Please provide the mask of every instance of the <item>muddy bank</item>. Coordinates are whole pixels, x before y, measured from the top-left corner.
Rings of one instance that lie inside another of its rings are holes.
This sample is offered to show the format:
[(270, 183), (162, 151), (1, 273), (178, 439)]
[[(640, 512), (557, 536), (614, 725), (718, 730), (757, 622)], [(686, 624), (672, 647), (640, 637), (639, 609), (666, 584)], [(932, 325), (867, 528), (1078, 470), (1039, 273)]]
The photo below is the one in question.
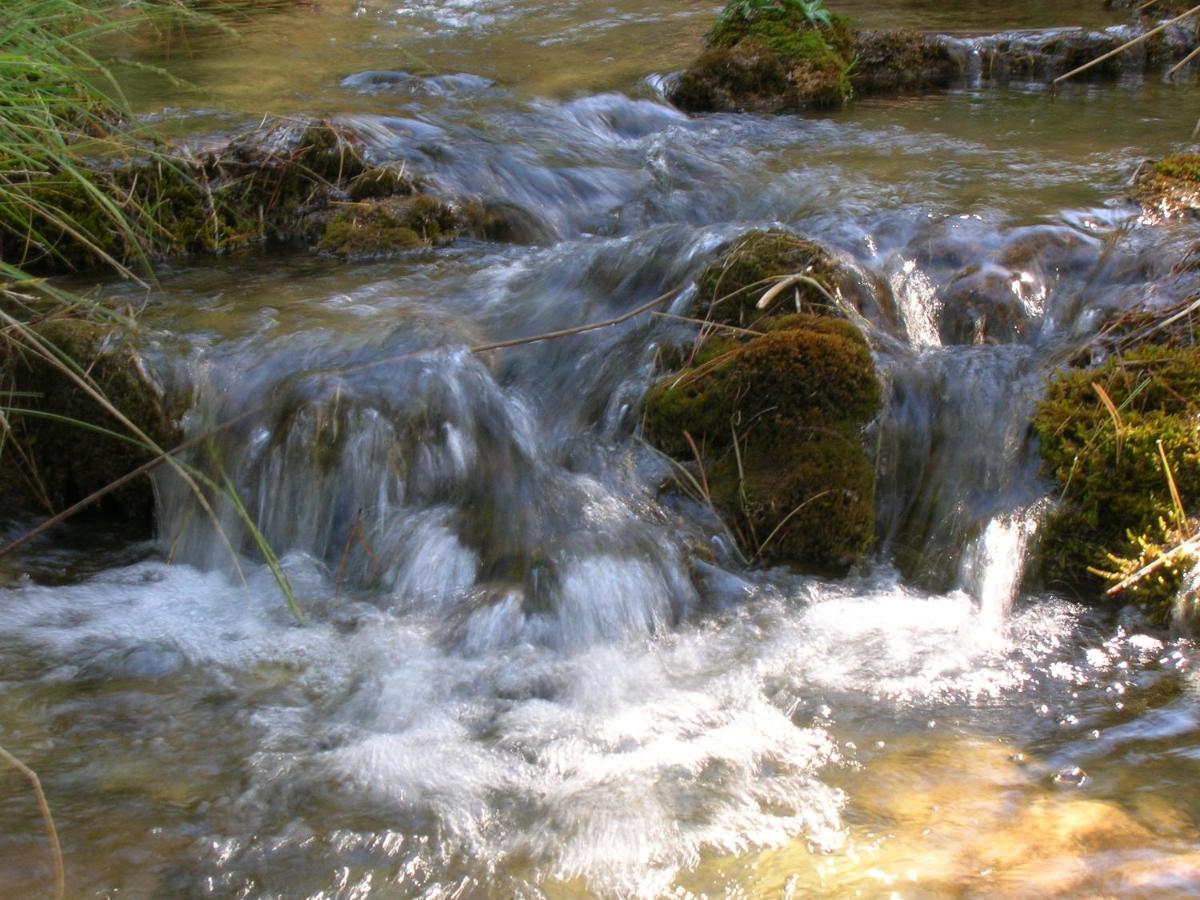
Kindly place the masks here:
[[(668, 91), (668, 99), (686, 112), (786, 112), (842, 106), (854, 97), (927, 91), (974, 83), (1048, 82), (1150, 30), (1151, 22), (1098, 30), (1063, 28), (964, 37), (905, 30), (862, 30), (837, 15), (826, 21), (811, 21), (799, 13), (773, 8), (746, 19), (743, 14), (727, 13), (706, 34), (704, 52), (684, 70)], [(1077, 77), (1095, 80), (1110, 80), (1126, 75), (1160, 73), (1181, 60), (1196, 44), (1195, 27), (1186, 21), (1173, 26)]]
[[(58, 512), (121, 479), (155, 456), (158, 448), (171, 449), (182, 439), (179, 419), (185, 410), (179, 398), (171, 398), (148, 370), (138, 349), (136, 327), (114, 315), (97, 315), (89, 319), (59, 316), (30, 325), (21, 340), (8, 335), (0, 352), (0, 380), (11, 395), (5, 410), (5, 464), (0, 475), (0, 518), (31, 514), (47, 516)], [(154, 518), (154, 493), (149, 477), (141, 476), (106, 494), (91, 511), (137, 523), (149, 532)]]

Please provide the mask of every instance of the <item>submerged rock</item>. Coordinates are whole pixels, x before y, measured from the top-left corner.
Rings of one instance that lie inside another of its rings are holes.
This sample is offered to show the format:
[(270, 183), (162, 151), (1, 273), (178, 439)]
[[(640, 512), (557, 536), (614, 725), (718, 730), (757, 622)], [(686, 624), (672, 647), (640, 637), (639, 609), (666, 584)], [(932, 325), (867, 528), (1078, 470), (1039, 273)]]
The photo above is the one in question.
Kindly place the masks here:
[[(1043, 579), (1051, 586), (1066, 586), (1091, 596), (1159, 558), (1195, 530), (1196, 522), (1186, 517), (1200, 503), (1200, 430), (1196, 398), (1200, 396), (1200, 352), (1193, 347), (1144, 346), (1112, 357), (1101, 368), (1068, 370), (1054, 377), (1033, 421), (1048, 474), (1059, 484), (1063, 502), (1044, 527), (1039, 564)], [(1180, 554), (1161, 564), (1153, 573), (1130, 587), (1125, 596), (1139, 602), (1160, 625), (1170, 618), (1182, 578), (1196, 561), (1194, 555)]]
[[(24, 509), (55, 513), (119, 479), (153, 457), (149, 447), (57, 367), (26, 349), (11, 344), (0, 367), (15, 396), (6, 417), (12, 425), (3, 451), (4, 464), (0, 477), (0, 513), (12, 514)], [(167, 450), (181, 439), (175, 413), (144, 367), (127, 330), (118, 325), (59, 317), (34, 328), (35, 339), (78, 366), (98, 391), (152, 441)], [(155, 504), (150, 478), (144, 476), (103, 497), (95, 508), (108, 514), (150, 524)]]
[(939, 321), (940, 340), (944, 345), (959, 344), (1011, 343), (1019, 341), (1031, 327), (1020, 292), (1020, 274), (993, 266), (971, 267), (954, 278), (942, 291), (943, 313)]
[[(859, 328), (838, 315), (819, 291), (810, 307), (818, 312), (761, 311), (751, 320), (752, 305), (737, 297), (762, 276), (789, 274), (788, 267), (830, 257), (816, 245), (776, 233), (761, 233), (739, 242), (701, 276), (701, 298), (718, 323), (742, 322), (752, 327), (717, 327), (682, 372), (665, 377), (648, 392), (645, 407), (645, 434), (653, 444), (694, 469), (696, 481), (732, 529), (749, 556), (821, 573), (841, 573), (862, 556), (873, 540), (874, 473), (862, 443), (862, 429), (880, 407), (880, 389), (869, 349)], [(722, 305), (730, 291), (736, 300)]]

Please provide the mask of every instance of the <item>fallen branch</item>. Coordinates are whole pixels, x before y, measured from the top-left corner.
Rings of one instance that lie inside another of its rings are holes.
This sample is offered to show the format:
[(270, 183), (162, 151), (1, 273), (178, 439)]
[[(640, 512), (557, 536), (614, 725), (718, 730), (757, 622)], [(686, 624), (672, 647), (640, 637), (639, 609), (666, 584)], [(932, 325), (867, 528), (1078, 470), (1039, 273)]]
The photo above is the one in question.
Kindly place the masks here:
[(1170, 550), (1125, 578), (1106, 591), (1106, 596), (1112, 596), (1135, 584), (1141, 580), (1177, 557), (1200, 550), (1200, 533), (1178, 544)]

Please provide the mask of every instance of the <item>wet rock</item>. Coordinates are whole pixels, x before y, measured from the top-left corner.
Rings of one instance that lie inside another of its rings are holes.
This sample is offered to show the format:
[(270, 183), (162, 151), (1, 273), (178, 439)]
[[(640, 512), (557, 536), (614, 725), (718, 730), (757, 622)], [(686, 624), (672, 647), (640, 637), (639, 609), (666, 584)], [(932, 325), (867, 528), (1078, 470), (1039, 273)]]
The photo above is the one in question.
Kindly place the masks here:
[(858, 327), (837, 315), (818, 291), (808, 312), (758, 311), (746, 302), (711, 302), (712, 294), (755, 284), (762, 272), (775, 270), (747, 251), (757, 245), (768, 260), (813, 261), (815, 244), (777, 233), (761, 233), (739, 242), (702, 275), (698, 315), (713, 314), (713, 322), (742, 322), (753, 327), (719, 328), (701, 344), (688, 367), (659, 381), (647, 394), (644, 419), (646, 437), (663, 451), (692, 467), (711, 504), (730, 526), (747, 555), (816, 572), (842, 573), (865, 553), (873, 537), (874, 474), (862, 444), (862, 428), (877, 412), (881, 395), (870, 351)]
[[(1145, 32), (1150, 26), (1120, 26), (1099, 31), (1071, 28), (999, 33), (966, 39), (906, 30), (854, 30), (849, 20), (834, 15), (824, 24), (811, 21), (799, 8), (759, 10), (751, 16), (727, 10), (706, 35), (706, 50), (686, 69), (668, 93), (670, 101), (687, 112), (740, 111), (779, 113), (842, 105), (854, 95), (887, 94), (941, 89), (977, 76), (990, 81), (1049, 81), (1097, 58)], [(1181, 59), (1195, 44), (1195, 32), (1183, 22), (1092, 68), (1082, 78), (1101, 79), (1161, 69)]]
[[(27, 351), (10, 346), (0, 363), (0, 369), (14, 389), (13, 410), (6, 416), (12, 424), (0, 477), (0, 515), (28, 508), (45, 513), (57, 512), (129, 473), (155, 454), (58, 368)], [(154, 442), (166, 449), (180, 440), (176, 411), (144, 367), (131, 334), (121, 326), (60, 317), (36, 327), (36, 337), (76, 364), (104, 396)], [(105, 496), (94, 508), (109, 514), (151, 524), (154, 507), (153, 488), (146, 476)]]
[(1172, 492), (1176, 491), (1183, 511), (1194, 511), (1200, 501), (1200, 440), (1195, 417), (1195, 397), (1200, 395), (1200, 352), (1193, 347), (1177, 348), (1145, 346), (1111, 358), (1099, 368), (1064, 370), (1053, 379), (1032, 421), (1039, 438), (1046, 472), (1059, 484), (1063, 501), (1044, 526), (1038, 565), (1047, 585), (1069, 587), (1086, 597), (1099, 598), (1108, 586), (1154, 562), (1160, 568), (1125, 591), (1117, 601), (1137, 601), (1155, 623), (1166, 624), (1172, 616), (1182, 580), (1196, 561), (1194, 554), (1168, 555), (1171, 549), (1197, 528), (1194, 521), (1182, 519)]
[(707, 49), (684, 73), (671, 91), (670, 100), (686, 112), (721, 111), (789, 112), (805, 108), (836, 106), (845, 102), (851, 91), (849, 73), (853, 55), (853, 39), (848, 20), (832, 16), (824, 23), (806, 18), (796, 7), (763, 9), (751, 14), (727, 11), (706, 34)]
[(939, 323), (940, 338), (943, 345), (959, 344), (1012, 343), (1021, 339), (1030, 326), (1019, 291), (1019, 275), (993, 267), (973, 267), (952, 280), (944, 290), (942, 298), (942, 313)]
[(1083, 272), (1094, 266), (1101, 242), (1093, 236), (1086, 236), (1074, 229), (1055, 225), (1038, 225), (1015, 229), (1007, 236), (1004, 246), (997, 259), (999, 264), (1011, 270), (1022, 271), (1036, 271), (1044, 273)]
[(522, 245), (551, 245), (557, 238), (557, 233), (552, 225), (528, 210), (511, 203), (500, 201), (482, 201), (464, 204), (461, 209), (467, 232), (480, 239)]
[(1159, 161), (1143, 164), (1135, 180), (1133, 197), (1144, 209), (1143, 219), (1149, 223), (1196, 216), (1200, 211), (1200, 154), (1173, 154)]
[[(725, 249), (720, 257), (704, 269), (696, 283), (700, 315), (725, 325), (748, 326), (759, 320), (790, 312), (828, 313), (836, 311), (838, 302), (844, 302), (873, 321), (895, 321), (895, 313), (889, 288), (847, 260), (838, 257), (822, 245), (784, 231), (754, 231), (740, 238)], [(792, 275), (802, 275), (811, 280), (800, 281), (787, 289), (764, 311), (755, 307), (778, 280)]]
[[(1149, 23), (1142, 26), (1117, 26), (1099, 30), (1061, 28), (999, 33), (963, 40), (960, 44), (979, 58), (979, 75), (985, 80), (1004, 83), (1011, 80), (1048, 82), (1092, 61), (1138, 37), (1151, 27)], [(1164, 69), (1183, 58), (1195, 45), (1195, 32), (1184, 23), (1170, 28), (1075, 76), (1082, 80), (1111, 80), (1127, 74), (1145, 74)]]
[(967, 69), (968, 57), (961, 49), (937, 36), (908, 30), (857, 31), (854, 38), (855, 63), (851, 75), (851, 84), (857, 94), (918, 92), (947, 87), (963, 77)]

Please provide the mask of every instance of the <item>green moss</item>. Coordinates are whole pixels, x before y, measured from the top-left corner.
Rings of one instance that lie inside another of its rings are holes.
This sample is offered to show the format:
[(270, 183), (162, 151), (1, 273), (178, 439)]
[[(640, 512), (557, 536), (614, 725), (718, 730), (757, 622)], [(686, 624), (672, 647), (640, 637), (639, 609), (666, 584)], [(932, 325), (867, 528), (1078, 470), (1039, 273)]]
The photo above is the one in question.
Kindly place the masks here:
[(1174, 154), (1142, 169), (1135, 182), (1133, 196), (1148, 212), (1152, 218), (1168, 218), (1196, 214), (1200, 209), (1200, 155), (1188, 154)]
[[(1185, 510), (1194, 514), (1200, 506), (1200, 440), (1197, 399), (1200, 395), (1200, 352), (1194, 350), (1147, 346), (1110, 361), (1097, 370), (1075, 370), (1061, 374), (1051, 384), (1032, 422), (1039, 436), (1046, 470), (1060, 486), (1064, 505), (1047, 523), (1040, 566), (1047, 583), (1063, 584), (1095, 594), (1106, 583), (1101, 573), (1121, 570), (1120, 560), (1151, 558), (1163, 541), (1162, 524), (1177, 520), (1159, 450), (1160, 441)], [(1177, 578), (1164, 590), (1147, 583), (1134, 591), (1160, 619), (1166, 616), (1164, 597), (1178, 586)], [(1092, 384), (1099, 384), (1119, 411), (1119, 428)]]
[[(448, 240), (460, 230), (457, 215), (442, 200), (413, 194), (415, 184), (393, 165), (367, 168), (352, 137), (341, 129), (319, 122), (297, 135), (276, 129), (244, 135), (203, 155), (127, 162), (90, 173), (96, 188), (67, 176), (44, 176), (21, 185), (31, 211), (25, 226), (0, 235), (0, 260), (46, 272), (87, 269), (111, 258), (126, 265), (179, 254), (228, 252), (269, 243), (322, 243), (322, 249), (348, 254)], [(123, 209), (136, 226), (129, 234), (116, 229), (97, 201), (97, 193), (122, 199)], [(365, 213), (345, 212), (335, 201), (346, 196), (367, 204)], [(378, 234), (373, 243), (362, 231), (369, 225)], [(59, 219), (35, 212), (42, 209), (59, 211)]]
[(685, 110), (700, 111), (742, 109), (777, 112), (813, 107), (836, 106), (847, 100), (851, 90), (849, 75), (854, 57), (854, 41), (851, 21), (839, 16), (828, 17), (828, 22), (810, 21), (796, 5), (759, 10), (749, 17), (735, 12), (720, 17), (706, 37), (708, 50), (684, 72), (671, 99)]
[[(837, 262), (819, 245), (785, 232), (761, 231), (750, 233), (737, 241), (717, 260), (704, 269), (696, 283), (701, 314), (709, 314), (713, 320), (727, 324), (745, 326), (762, 319), (765, 315), (754, 306), (771, 285), (770, 279), (798, 273), (806, 274), (832, 294), (836, 288)], [(802, 309), (810, 311), (829, 311), (829, 300), (819, 289), (807, 284), (801, 284), (787, 294), (790, 302), (798, 292)], [(766, 313), (772, 316), (785, 305), (781, 303)], [(795, 309), (792, 301), (787, 307)]]
[(417, 246), (428, 246), (453, 240), (462, 228), (458, 215), (452, 207), (433, 197), (420, 195), (415, 197), (349, 206), (326, 223), (318, 248), (322, 251), (345, 257), (373, 256)]
[(1200, 182), (1200, 155), (1194, 154), (1172, 154), (1154, 164), (1153, 169), (1155, 173), (1165, 177), (1183, 179), (1194, 182)]
[(741, 462), (728, 456), (716, 464), (711, 475), (711, 490), (716, 508), (732, 511), (732, 524), (743, 545), (766, 563), (792, 563), (806, 570), (826, 574), (841, 573), (866, 553), (872, 543), (874, 527), (874, 473), (857, 428), (824, 429), (793, 428), (775, 435), (775, 440), (761, 440), (752, 435), (740, 449)]
[(861, 428), (877, 411), (881, 395), (870, 352), (860, 332), (849, 321), (798, 313), (774, 320), (768, 332), (752, 339), (728, 337), (708, 341), (691, 370), (662, 379), (647, 395), (644, 420), (647, 439), (681, 461), (694, 462), (696, 445), (715, 508), (727, 518), (747, 552), (768, 561), (789, 562), (811, 571), (839, 572), (864, 553), (873, 535), (873, 474), (861, 441)]
[(832, 52), (846, 65), (853, 52), (853, 22), (845, 17), (833, 15), (828, 25), (810, 21), (799, 10), (783, 8), (763, 11), (749, 18), (737, 14), (719, 18), (706, 35), (707, 42), (713, 47), (733, 47), (746, 42), (754, 42), (781, 55), (785, 62), (793, 64), (806, 61), (823, 60)]
[(414, 189), (413, 183), (400, 168), (393, 166), (379, 166), (364, 171), (350, 182), (347, 189), (350, 199), (356, 201), (400, 195), (408, 195), (413, 193)]
[(298, 162), (311, 173), (331, 183), (336, 183), (352, 179), (362, 174), (367, 167), (356, 140), (350, 131), (323, 122), (317, 122), (306, 128), (300, 136)]

